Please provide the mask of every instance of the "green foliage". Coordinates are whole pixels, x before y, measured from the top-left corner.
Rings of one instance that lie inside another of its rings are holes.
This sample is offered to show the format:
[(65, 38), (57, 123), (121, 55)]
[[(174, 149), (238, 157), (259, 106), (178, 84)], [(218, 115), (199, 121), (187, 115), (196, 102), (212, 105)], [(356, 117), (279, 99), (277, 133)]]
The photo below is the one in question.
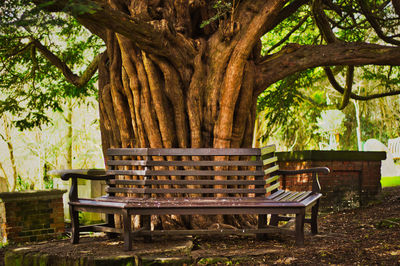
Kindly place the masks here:
[[(320, 36), (316, 28), (313, 20), (309, 13), (311, 12), (307, 6), (301, 8), (292, 16), (291, 16), (278, 25), (271, 31), (262, 37), (262, 55), (266, 55), (279, 49), (290, 43), (304, 44), (318, 44)], [(301, 24), (300, 26), (294, 34), (290, 34), (291, 30), (299, 24)], [(306, 20), (302, 23), (301, 22), (303, 18)]]
[(21, 176), (18, 176), (17, 179), (17, 183), (16, 190), (18, 191), (22, 191), (34, 189), (34, 183), (33, 183), (28, 180), (22, 179)]
[[(323, 136), (318, 133), (318, 127), (316, 118), (321, 116), (321, 110), (335, 108), (342, 100), (342, 95), (334, 90), (326, 78), (322, 68), (317, 68), (292, 75), (276, 83), (259, 96), (258, 102), (259, 134), (261, 142), (277, 142), (286, 148), (300, 149), (309, 148), (316, 149)], [(292, 43), (304, 45), (319, 45), (325, 42), (318, 29), (310, 6), (304, 5), (291, 16), (278, 25), (270, 32), (262, 37), (262, 52), (264, 56), (270, 56), (274, 53), (284, 52), (285, 46)], [(400, 124), (399, 97), (395, 96), (363, 102), (359, 102), (362, 139), (377, 138), (385, 143), (388, 138), (398, 137)], [(358, 1), (337, 0), (333, 2), (334, 7), (330, 8), (326, 6), (324, 11), (332, 25), (332, 29), (337, 38), (343, 41), (354, 42), (358, 41), (382, 44), (382, 40), (376, 34), (363, 14)], [(358, 66), (356, 70), (353, 85), (353, 93), (360, 95), (369, 95), (398, 90), (399, 79), (400, 75), (399, 67), (379, 66)], [(392, 6), (384, 1), (368, 1), (368, 6), (373, 10), (373, 14), (378, 20), (383, 33), (388, 36), (395, 36), (400, 22), (398, 15), (394, 14)], [(355, 108), (352, 100), (343, 111), (346, 117), (340, 141), (342, 149), (353, 149), (357, 148)], [(331, 68), (338, 82), (344, 86), (345, 82), (346, 70), (345, 66), (337, 66)]]
[(215, 11), (215, 15), (208, 19), (209, 20), (202, 21), (201, 25), (200, 23), (200, 28), (203, 28), (215, 21), (216, 21), (227, 16), (228, 13), (232, 11), (233, 4), (229, 1), (219, 0), (215, 0), (212, 6), (212, 7)]
[(314, 80), (321, 74), (318, 70), (311, 69), (291, 76), (275, 84), (262, 93), (258, 99), (258, 104), (259, 118), (262, 123), (262, 128), (261, 141), (266, 143), (271, 135), (278, 136), (285, 146), (289, 147), (297, 143), (296, 149), (303, 149), (313, 147), (319, 141), (320, 137), (317, 133), (317, 129), (316, 120), (323, 109), (326, 98), (324, 92), (317, 87), (313, 85)]
[[(68, 0), (68, 2), (65, 7), (63, 11), (67, 13), (69, 13), (75, 16), (76, 15), (82, 15), (86, 13), (92, 14), (96, 12), (99, 8), (99, 7), (95, 2), (88, 0)], [(54, 3), (54, 1), (49, 1), (49, 5), (50, 4)]]
[[(0, 113), (8, 113), (20, 118), (12, 122), (20, 129), (27, 129), (49, 123), (50, 119), (46, 114), (46, 110), (62, 111), (61, 107), (67, 98), (89, 96), (95, 93), (94, 83), (97, 79), (93, 79), (88, 84), (80, 88), (75, 87), (68, 82), (63, 75), (41, 52), (34, 44), (34, 40), (38, 41), (46, 47), (55, 55), (69, 66), (74, 73), (81, 74), (84, 68), (101, 49), (102, 45), (98, 38), (92, 35), (73, 18), (69, 15), (57, 13), (46, 13), (42, 11), (42, 6), (37, 7), (29, 1), (21, 0), (6, 0), (0, 6), (0, 34), (0, 89), (2, 93), (0, 97)], [(72, 1), (66, 7), (73, 6), (77, 9), (70, 12), (88, 12), (82, 5), (74, 5)], [(48, 1), (45, 5), (51, 5), (54, 1)]]

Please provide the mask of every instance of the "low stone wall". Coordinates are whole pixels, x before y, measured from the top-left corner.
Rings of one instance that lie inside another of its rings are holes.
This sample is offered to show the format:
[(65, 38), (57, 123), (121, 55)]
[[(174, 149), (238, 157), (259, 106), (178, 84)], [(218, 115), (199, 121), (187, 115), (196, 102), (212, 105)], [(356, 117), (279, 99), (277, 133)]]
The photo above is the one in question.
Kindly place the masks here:
[(64, 217), (62, 195), (67, 191), (63, 190), (44, 190), (40, 191), (8, 192), (0, 193), (0, 223), (1, 229), (0, 231), (2, 242), (11, 242), (15, 243), (40, 241), (61, 235), (64, 231)]
[[(324, 166), (330, 168), (331, 173), (327, 175), (320, 175), (319, 179), (324, 197), (321, 201), (321, 207), (324, 209), (337, 209), (364, 205), (382, 190), (380, 182), (381, 174), (381, 161), (386, 158), (386, 152), (369, 152), (347, 151), (297, 151), (295, 152), (277, 152), (278, 160), (281, 169), (301, 169)], [(311, 175), (303, 174), (305, 175), (289, 176), (283, 183), (281, 187), (296, 191), (307, 190), (311, 190), (312, 179)]]

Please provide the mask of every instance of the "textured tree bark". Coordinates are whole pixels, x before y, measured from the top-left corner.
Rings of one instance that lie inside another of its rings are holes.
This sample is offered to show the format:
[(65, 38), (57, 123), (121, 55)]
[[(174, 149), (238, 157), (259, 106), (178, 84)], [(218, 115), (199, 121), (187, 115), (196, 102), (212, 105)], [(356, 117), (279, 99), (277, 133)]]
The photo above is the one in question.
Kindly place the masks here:
[[(260, 57), (252, 54), (267, 26), (272, 23), (284, 1), (246, 1), (233, 7), (231, 20), (221, 18), (219, 22), (207, 27), (203, 32), (199, 32), (198, 25), (203, 18), (192, 19), (191, 13), (198, 9), (203, 11), (205, 19), (214, 11), (207, 8), (206, 4), (198, 1), (166, 1), (162, 4), (158, 1), (133, 1), (127, 6), (121, 1), (111, 1), (108, 15), (118, 12), (133, 17), (134, 15), (149, 19), (153, 15), (148, 11), (158, 7), (163, 9), (163, 19), (154, 21), (155, 29), (160, 29), (167, 45), (177, 44), (180, 52), (191, 51), (181, 58), (165, 56), (178, 54), (169, 47), (163, 47), (155, 52), (154, 48), (148, 49), (153, 44), (128, 37), (123, 33), (118, 33), (111, 29), (107, 30), (105, 40), (107, 48), (99, 65), (99, 93), (103, 142), (103, 148), (119, 147), (249, 147), (252, 143), (245, 138), (251, 135), (254, 122), (256, 101), (255, 84), (256, 61)], [(166, 24), (175, 26), (174, 37), (167, 28)], [(136, 31), (142, 32), (147, 29), (139, 22)], [(157, 34), (152, 30), (146, 30), (148, 35)], [(88, 19), (99, 19), (98, 14)], [(161, 38), (157, 37), (155, 42)]]
[[(151, 147), (155, 148), (188, 147), (251, 147), (251, 142), (246, 139), (254, 127), (256, 95), (254, 93), (254, 63), (251, 59), (246, 62), (242, 79), (237, 82), (236, 100), (232, 99), (232, 94), (221, 94), (219, 90), (223, 87), (223, 79), (216, 85), (214, 73), (207, 73), (208, 66), (201, 62), (194, 65), (194, 71), (190, 82), (187, 87), (179, 76), (179, 71), (167, 60), (140, 50), (129, 40), (122, 36), (109, 36), (113, 41), (107, 45), (107, 53), (103, 57), (99, 73), (99, 98), (104, 151), (110, 147)], [(209, 99), (213, 100), (214, 109), (207, 106)], [(223, 112), (227, 113), (229, 109), (230, 115), (219, 119)], [(200, 61), (203, 55), (199, 54), (195, 60)], [(223, 127), (217, 123), (222, 120), (225, 122)], [(215, 130), (224, 131), (216, 136)], [(218, 67), (220, 69), (226, 69), (226, 64)], [(199, 222), (201, 220), (198, 216), (195, 220)], [(217, 75), (225, 75), (218, 72)]]
[[(195, 24), (202, 21), (192, 22), (189, 13), (188, 0), (170, 7), (167, 0), (163, 8), (169, 11), (163, 16), (181, 32), (175, 33), (190, 40), (188, 50), (192, 54), (179, 58), (165, 56), (168, 52), (154, 52), (154, 49), (146, 49), (146, 44), (133, 40), (124, 34), (108, 29), (104, 38), (107, 48), (99, 64), (99, 90), (100, 120), (104, 152), (109, 147), (151, 147), (156, 148), (185, 147), (250, 147), (254, 124), (257, 95), (255, 91), (256, 60), (260, 57), (252, 55), (253, 47), (259, 48), (258, 42), (265, 28), (265, 19), (276, 16), (280, 1), (262, 1), (246, 2), (237, 14), (237, 21), (220, 21), (220, 29), (214, 25), (208, 26), (205, 31), (213, 34), (195, 36)], [(161, 217), (163, 227), (175, 227), (179, 224), (188, 227), (200, 227), (215, 222), (237, 225), (250, 222), (240, 217), (228, 217), (201, 218), (200, 216), (190, 220)], [(140, 1), (132, 1), (129, 10), (130, 15), (150, 16), (147, 11), (152, 2)], [(126, 12), (119, 2), (114, 1), (112, 5), (115, 11)], [(239, 25), (248, 29), (240, 30)], [(258, 14), (259, 8), (264, 10)], [(223, 179), (227, 177), (217, 177)]]
[[(248, 60), (242, 71), (244, 76), (238, 81), (235, 99), (228, 93), (223, 94), (219, 91), (223, 85), (222, 81), (215, 85), (215, 76), (206, 72), (204, 64), (199, 64), (200, 70), (196, 67), (189, 86), (185, 86), (180, 79), (178, 70), (167, 60), (147, 53), (135, 48), (133, 43), (121, 36), (107, 48), (108, 52), (103, 57), (99, 72), (99, 93), (103, 141), (103, 148), (116, 147), (166, 147), (248, 147), (251, 143), (245, 141), (245, 132), (248, 127), (252, 128), (255, 114), (254, 104), (257, 96), (254, 92), (254, 61)], [(110, 49), (115, 50), (110, 58)], [(214, 83), (211, 88), (209, 81)], [(209, 105), (211, 98), (213, 103)], [(221, 132), (216, 135), (215, 131)]]

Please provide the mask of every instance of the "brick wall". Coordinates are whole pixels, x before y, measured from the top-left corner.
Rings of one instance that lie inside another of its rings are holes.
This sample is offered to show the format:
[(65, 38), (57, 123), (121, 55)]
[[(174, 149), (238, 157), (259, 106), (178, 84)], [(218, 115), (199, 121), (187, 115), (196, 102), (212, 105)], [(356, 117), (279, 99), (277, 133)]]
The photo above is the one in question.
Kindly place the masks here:
[[(323, 151), (308, 151), (304, 152), (278, 153), (280, 169), (301, 169), (324, 166), (330, 168), (331, 172), (326, 175), (320, 175), (319, 179), (323, 196), (321, 203), (322, 209), (339, 209), (347, 207), (353, 207), (365, 204), (381, 191), (380, 176), (381, 178), (381, 160), (386, 159), (386, 154), (381, 152), (363, 152)], [(311, 175), (303, 174), (305, 175), (289, 176), (282, 183), (282, 187), (296, 191), (311, 190), (312, 179)]]
[(0, 231), (2, 242), (12, 242), (16, 243), (25, 242), (40, 241), (59, 236), (64, 232), (64, 216), (62, 196), (65, 190), (45, 190), (41, 191), (8, 192), (0, 193), (0, 223), (1, 229)]

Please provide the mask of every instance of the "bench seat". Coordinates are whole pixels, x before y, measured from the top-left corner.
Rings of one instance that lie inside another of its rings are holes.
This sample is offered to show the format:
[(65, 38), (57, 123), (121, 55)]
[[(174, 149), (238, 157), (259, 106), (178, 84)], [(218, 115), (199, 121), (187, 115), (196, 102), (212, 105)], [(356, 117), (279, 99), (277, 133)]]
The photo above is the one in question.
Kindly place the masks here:
[[(319, 193), (313, 194), (306, 192), (291, 192), (291, 194), (299, 194), (301, 199), (288, 200), (284, 198), (278, 199), (277, 200), (273, 199), (255, 197), (227, 198), (216, 198), (212, 197), (208, 198), (184, 198), (180, 197), (168, 198), (148, 198), (112, 197), (108, 197), (106, 196), (95, 199), (80, 199), (70, 203), (72, 205), (77, 206), (98, 207), (127, 208), (137, 209), (152, 208), (160, 209), (167, 208), (183, 209), (190, 208), (219, 208), (217, 207), (234, 208), (246, 207), (259, 208), (290, 207), (305, 207), (312, 206), (322, 195)], [(280, 195), (289, 195), (283, 191), (283, 193), (276, 193)], [(308, 195), (304, 199), (301, 195)], [(275, 196), (276, 199), (279, 196)]]

